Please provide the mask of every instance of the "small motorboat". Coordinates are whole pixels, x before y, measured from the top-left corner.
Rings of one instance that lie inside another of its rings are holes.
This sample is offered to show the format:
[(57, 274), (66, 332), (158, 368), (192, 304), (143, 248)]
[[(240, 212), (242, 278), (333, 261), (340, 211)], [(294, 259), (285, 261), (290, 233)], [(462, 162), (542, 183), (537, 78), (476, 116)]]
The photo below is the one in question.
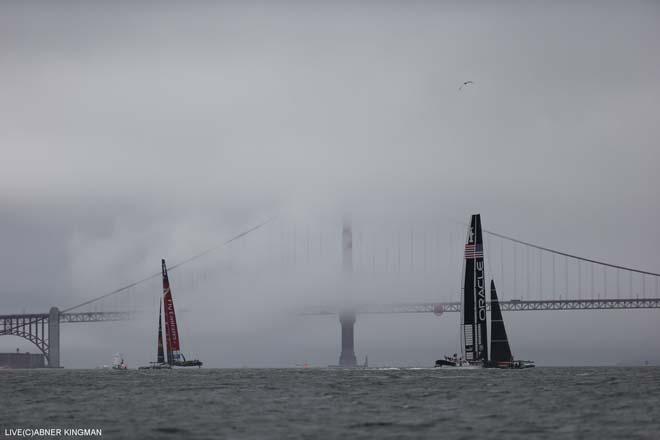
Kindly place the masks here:
[(466, 360), (461, 357), (457, 357), (457, 353), (452, 356), (445, 356), (444, 359), (439, 359), (435, 361), (435, 367), (445, 367), (462, 368), (471, 367), (473, 368), (480, 367), (482, 363), (472, 364)]
[(122, 354), (118, 353), (114, 356), (111, 368), (114, 370), (126, 370), (128, 369), (127, 365), (124, 360)]

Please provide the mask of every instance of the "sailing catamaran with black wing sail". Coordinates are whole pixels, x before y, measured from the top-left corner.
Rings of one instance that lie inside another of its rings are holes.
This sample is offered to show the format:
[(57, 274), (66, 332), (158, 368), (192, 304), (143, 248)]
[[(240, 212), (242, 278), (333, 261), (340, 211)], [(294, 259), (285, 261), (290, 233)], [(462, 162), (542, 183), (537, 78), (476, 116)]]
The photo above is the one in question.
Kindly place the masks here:
[(483, 245), (483, 237), (480, 214), (476, 214), (471, 217), (464, 254), (464, 269), (463, 278), (461, 323), (460, 328), (462, 355), (458, 357), (455, 353), (452, 357), (447, 356), (443, 359), (436, 361), (436, 366), (469, 367), (482, 367), (488, 358), (485, 283), (485, 275)]
[(462, 332), (464, 355), (468, 363), (474, 365), (479, 365), (488, 359), (485, 284), (485, 276), (482, 232), (480, 214), (472, 215), (467, 242), (465, 246), (464, 283), (463, 294)]
[(491, 283), (491, 354), (495, 357), (489, 358), (488, 351), (487, 310), (486, 295), (486, 279), (484, 261), (483, 238), (480, 214), (473, 214), (471, 218), (464, 255), (464, 279), (461, 304), (462, 308), (460, 329), (462, 356), (455, 354), (436, 361), (435, 367), (444, 367), (481, 368), (487, 367), (510, 368), (523, 368), (534, 365), (526, 361), (513, 361), (508, 343), (497, 296), (495, 291), (494, 282)]
[(171, 366), (188, 367), (196, 366), (201, 368), (202, 362), (198, 360), (186, 360), (184, 355), (180, 352), (180, 343), (171, 289), (170, 288), (166, 264), (165, 260), (162, 258), (162, 269), (163, 297), (165, 316), (165, 327), (167, 351), (167, 364)]

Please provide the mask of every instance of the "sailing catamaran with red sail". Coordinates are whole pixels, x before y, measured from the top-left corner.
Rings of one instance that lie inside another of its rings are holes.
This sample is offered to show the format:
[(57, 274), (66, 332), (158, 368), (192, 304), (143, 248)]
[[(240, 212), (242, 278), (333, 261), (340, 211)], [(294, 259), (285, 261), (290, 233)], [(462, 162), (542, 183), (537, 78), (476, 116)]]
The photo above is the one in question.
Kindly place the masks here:
[(194, 366), (201, 367), (202, 362), (198, 360), (187, 360), (180, 350), (180, 343), (175, 312), (172, 295), (167, 272), (166, 262), (162, 258), (162, 271), (163, 293), (163, 298), (165, 317), (165, 328), (167, 352), (167, 363), (171, 366), (189, 367)]
[(500, 368), (527, 368), (535, 366), (531, 361), (515, 361), (511, 353), (497, 296), (494, 281), (491, 280), (490, 290), (491, 298), (491, 354), (489, 358), (488, 341), (486, 291), (486, 278), (484, 262), (483, 239), (480, 215), (476, 214), (471, 217), (464, 257), (464, 277), (460, 331), (462, 352), (460, 357), (455, 354), (436, 361), (435, 367)]
[[(180, 350), (180, 342), (173, 300), (165, 261), (163, 258), (162, 265), (163, 302), (159, 311), (158, 339), (157, 343), (158, 347), (157, 362), (151, 362), (149, 366), (140, 367), (140, 369), (169, 369), (173, 367), (202, 367), (202, 362), (198, 360), (187, 360)], [(163, 307), (165, 312), (165, 330), (167, 354), (166, 360), (163, 348), (162, 327), (162, 311)]]

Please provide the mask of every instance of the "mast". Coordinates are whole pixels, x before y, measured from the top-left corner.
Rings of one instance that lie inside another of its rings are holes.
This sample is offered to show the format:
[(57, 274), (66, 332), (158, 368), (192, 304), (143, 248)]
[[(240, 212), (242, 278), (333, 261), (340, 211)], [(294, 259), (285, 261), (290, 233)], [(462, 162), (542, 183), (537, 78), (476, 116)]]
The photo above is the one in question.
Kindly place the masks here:
[(488, 361), (488, 355), (485, 286), (485, 274), (483, 256), (483, 243), (480, 214), (472, 214), (465, 250), (465, 262), (463, 296), (462, 333), (464, 355), (468, 361)]
[(167, 363), (171, 365), (175, 362), (181, 360), (180, 344), (176, 319), (172, 296), (168, 278), (167, 270), (165, 260), (162, 258), (162, 269), (163, 295), (165, 318), (165, 327), (167, 351)]
[(491, 360), (496, 363), (509, 363), (513, 362), (513, 357), (510, 348), (504, 324), (502, 317), (501, 310), (496, 292), (494, 281), (491, 280), (490, 290), (491, 296)]
[(162, 303), (159, 308), (159, 315), (158, 334), (158, 338), (157, 345), (158, 349), (157, 356), (157, 363), (162, 364), (165, 362), (164, 355), (163, 341), (162, 334)]

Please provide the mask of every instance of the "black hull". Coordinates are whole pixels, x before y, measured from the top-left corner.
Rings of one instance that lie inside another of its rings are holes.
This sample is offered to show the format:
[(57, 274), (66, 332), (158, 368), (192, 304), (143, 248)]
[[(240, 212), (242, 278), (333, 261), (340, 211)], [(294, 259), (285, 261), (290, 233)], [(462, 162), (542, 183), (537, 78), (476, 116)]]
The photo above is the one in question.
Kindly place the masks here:
[(151, 365), (147, 366), (141, 366), (137, 369), (142, 370), (157, 370), (166, 369), (168, 370), (172, 368), (169, 364), (157, 363), (152, 363)]
[(508, 369), (524, 369), (533, 368), (536, 366), (530, 361), (524, 361), (502, 362), (495, 362), (491, 361), (484, 364), (484, 368)]
[(186, 360), (184, 361), (175, 361), (171, 363), (172, 366), (181, 367), (200, 367), (204, 364), (201, 361), (197, 360)]

